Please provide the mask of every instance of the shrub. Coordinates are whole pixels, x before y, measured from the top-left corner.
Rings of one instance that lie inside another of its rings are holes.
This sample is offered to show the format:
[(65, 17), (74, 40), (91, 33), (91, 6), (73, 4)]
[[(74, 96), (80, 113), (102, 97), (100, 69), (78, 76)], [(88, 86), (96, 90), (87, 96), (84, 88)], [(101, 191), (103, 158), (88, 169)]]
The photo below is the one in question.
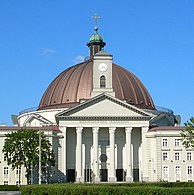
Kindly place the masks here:
[(132, 195), (136, 194), (141, 195), (189, 195), (194, 194), (194, 184), (192, 183), (171, 183), (161, 182), (159, 183), (128, 183), (116, 184), (118, 183), (112, 184), (57, 184), (39, 185), (35, 185), (21, 186), (21, 195), (27, 195), (25, 194), (34, 195)]

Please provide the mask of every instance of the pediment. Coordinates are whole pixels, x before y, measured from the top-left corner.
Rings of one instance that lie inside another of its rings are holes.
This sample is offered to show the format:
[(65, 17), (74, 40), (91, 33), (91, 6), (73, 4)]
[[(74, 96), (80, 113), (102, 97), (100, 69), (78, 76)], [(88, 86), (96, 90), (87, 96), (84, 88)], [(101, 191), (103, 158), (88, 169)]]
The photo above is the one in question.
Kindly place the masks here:
[(164, 114), (161, 114), (153, 118), (150, 122), (151, 125), (162, 126), (172, 126), (174, 124), (173, 120), (175, 119), (170, 118), (168, 115), (163, 113)]
[(107, 117), (134, 117), (146, 117), (151, 118), (151, 116), (147, 113), (133, 106), (118, 99), (107, 94), (102, 94), (100, 95), (95, 97), (74, 107), (64, 111), (56, 115), (56, 118), (61, 118), (74, 117)]
[(39, 126), (40, 124), (41, 123), (49, 125), (52, 125), (52, 122), (47, 119), (39, 114), (34, 113), (30, 115), (29, 115), (27, 119), (25, 120), (23, 125), (26, 126)]

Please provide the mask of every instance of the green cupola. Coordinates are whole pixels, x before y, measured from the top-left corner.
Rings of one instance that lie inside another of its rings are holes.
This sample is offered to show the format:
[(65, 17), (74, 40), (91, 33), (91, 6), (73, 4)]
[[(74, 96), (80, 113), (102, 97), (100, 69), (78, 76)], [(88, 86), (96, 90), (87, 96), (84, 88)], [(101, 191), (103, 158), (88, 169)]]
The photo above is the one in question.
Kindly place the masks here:
[(94, 16), (95, 20), (96, 18), (96, 22), (95, 29), (94, 27), (95, 32), (90, 38), (89, 43), (88, 41), (87, 45), (90, 49), (90, 58), (92, 59), (94, 54), (102, 50), (106, 44), (103, 40), (103, 38), (98, 34), (97, 19), (100, 17)]

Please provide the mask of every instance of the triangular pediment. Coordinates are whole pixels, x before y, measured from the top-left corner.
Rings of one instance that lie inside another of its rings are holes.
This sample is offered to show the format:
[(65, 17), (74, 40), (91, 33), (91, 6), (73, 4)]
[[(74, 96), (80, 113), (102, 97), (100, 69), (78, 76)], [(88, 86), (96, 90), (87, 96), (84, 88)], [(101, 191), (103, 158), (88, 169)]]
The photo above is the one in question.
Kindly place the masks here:
[(40, 123), (42, 123), (46, 125), (52, 125), (53, 123), (44, 117), (39, 114), (35, 113), (34, 113), (30, 115), (29, 115), (24, 122), (24, 124), (22, 125), (27, 126), (39, 126)]
[(146, 117), (151, 118), (151, 116), (147, 113), (142, 110), (135, 107), (116, 98), (104, 93), (94, 97), (91, 99), (80, 104), (79, 105), (64, 111), (56, 115), (56, 118), (60, 118), (75, 117)]
[(153, 118), (150, 122), (151, 125), (158, 126), (172, 126), (174, 123), (174, 118), (170, 118), (168, 114), (162, 113), (164, 114), (161, 114)]

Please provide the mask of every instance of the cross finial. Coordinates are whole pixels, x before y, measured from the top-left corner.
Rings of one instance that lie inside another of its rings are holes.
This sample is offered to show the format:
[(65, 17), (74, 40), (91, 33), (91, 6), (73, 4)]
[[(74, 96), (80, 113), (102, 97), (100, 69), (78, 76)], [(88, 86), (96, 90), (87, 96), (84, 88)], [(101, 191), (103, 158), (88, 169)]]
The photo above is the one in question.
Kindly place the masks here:
[(96, 20), (95, 21), (95, 30), (97, 34), (98, 28), (98, 19), (101, 17), (95, 14), (96, 15), (92, 16), (92, 19)]

